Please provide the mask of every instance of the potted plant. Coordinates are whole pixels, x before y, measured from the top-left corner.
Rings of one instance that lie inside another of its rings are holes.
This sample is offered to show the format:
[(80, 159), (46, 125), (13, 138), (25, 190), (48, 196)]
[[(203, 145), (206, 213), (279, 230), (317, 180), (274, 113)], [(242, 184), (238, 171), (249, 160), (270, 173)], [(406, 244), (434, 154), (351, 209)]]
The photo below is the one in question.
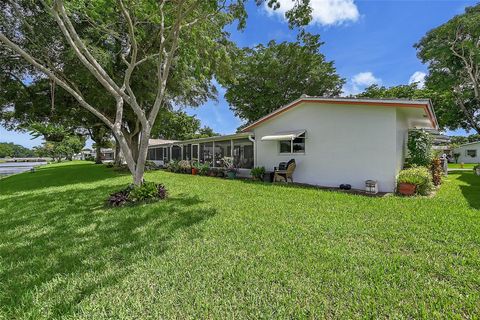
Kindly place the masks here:
[(416, 194), (424, 195), (428, 195), (433, 188), (432, 177), (430, 171), (425, 167), (418, 167), (414, 166), (414, 167), (402, 170), (399, 175), (397, 180), (398, 184), (398, 192), (403, 195), (410, 196)]
[(199, 173), (200, 167), (200, 163), (198, 161), (194, 161), (192, 164), (191, 170), (191, 174), (193, 175), (197, 175)]
[(416, 190), (416, 185), (412, 183), (406, 182), (399, 182), (398, 187), (398, 192), (403, 195), (406, 196), (411, 196), (415, 194)]
[(256, 167), (251, 170), (251, 175), (254, 181), (255, 180), (263, 180), (265, 173), (265, 167)]
[(235, 179), (238, 171), (236, 167), (233, 162), (233, 158), (231, 157), (224, 157), (222, 160), (225, 170), (226, 174), (229, 179)]
[(478, 176), (480, 176), (480, 164), (476, 164), (478, 165), (475, 165), (473, 169), (475, 174)]

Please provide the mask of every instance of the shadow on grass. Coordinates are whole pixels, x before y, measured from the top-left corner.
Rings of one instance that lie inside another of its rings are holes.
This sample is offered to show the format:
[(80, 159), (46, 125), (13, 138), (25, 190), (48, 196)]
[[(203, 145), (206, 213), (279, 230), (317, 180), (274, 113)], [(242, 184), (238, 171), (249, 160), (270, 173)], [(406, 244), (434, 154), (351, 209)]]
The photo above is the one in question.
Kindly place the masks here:
[(473, 172), (465, 172), (461, 173), (454, 173), (460, 175), (459, 180), (464, 182), (469, 185), (460, 185), (460, 189), (463, 195), (468, 202), (471, 207), (475, 209), (480, 209), (480, 176), (475, 175)]
[[(33, 296), (39, 292), (43, 292), (42, 300), (53, 300), (51, 310), (53, 317), (59, 317), (74, 313), (78, 303), (100, 289), (117, 284), (132, 270), (134, 265), (153, 257), (161, 255), (168, 249), (170, 240), (179, 232), (183, 232), (216, 214), (216, 209), (203, 206), (200, 198), (181, 195), (156, 203), (134, 207), (107, 209), (103, 206), (103, 200), (112, 190), (121, 186), (113, 183), (106, 186), (77, 191), (56, 192), (52, 194), (34, 194), (24, 196), (20, 206), (16, 197), (6, 198), (0, 209), (0, 251), (1, 267), (0, 280), (1, 286), (0, 305), (9, 314), (14, 315), (25, 310), (35, 309)], [(90, 177), (84, 175), (74, 181), (95, 181), (98, 177)], [(63, 173), (63, 168), (55, 168), (55, 175)], [(76, 166), (69, 166), (68, 170), (75, 172)], [(40, 175), (53, 171), (47, 168)]]
[(53, 187), (58, 187), (80, 183), (90, 183), (114, 177), (123, 176), (128, 176), (130, 173), (121, 173), (117, 172), (112, 169), (108, 169), (103, 165), (96, 165), (90, 162), (83, 163), (74, 163), (61, 166), (41, 167), (37, 169), (34, 173), (27, 172), (5, 178), (0, 181), (0, 191), (2, 195), (6, 195), (13, 194), (17, 192), (31, 191), (44, 188)]

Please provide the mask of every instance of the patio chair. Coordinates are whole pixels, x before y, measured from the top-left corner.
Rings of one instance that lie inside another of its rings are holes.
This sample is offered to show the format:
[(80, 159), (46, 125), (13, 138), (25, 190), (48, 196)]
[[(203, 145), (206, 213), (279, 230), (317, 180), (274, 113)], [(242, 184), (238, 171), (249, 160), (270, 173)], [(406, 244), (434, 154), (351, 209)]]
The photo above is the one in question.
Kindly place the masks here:
[(280, 177), (283, 180), (288, 183), (288, 178), (293, 184), (293, 174), (295, 170), (296, 166), (295, 160), (291, 159), (287, 164), (285, 170), (275, 168), (274, 173), (274, 177), (273, 182), (277, 182)]

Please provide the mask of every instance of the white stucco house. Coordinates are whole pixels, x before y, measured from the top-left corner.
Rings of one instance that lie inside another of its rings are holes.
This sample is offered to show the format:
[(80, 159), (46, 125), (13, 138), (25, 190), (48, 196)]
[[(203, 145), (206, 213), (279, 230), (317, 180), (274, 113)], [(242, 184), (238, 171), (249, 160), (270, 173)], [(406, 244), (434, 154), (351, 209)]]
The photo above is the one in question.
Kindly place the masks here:
[(232, 156), (241, 173), (247, 176), (251, 168), (262, 166), (271, 171), (282, 162), (295, 159), (297, 165), (293, 176), (295, 182), (330, 187), (337, 187), (341, 184), (350, 184), (353, 188), (365, 190), (365, 180), (376, 180), (380, 192), (394, 192), (396, 185), (396, 178), (403, 165), (406, 152), (406, 142), (409, 129), (438, 129), (437, 121), (430, 100), (405, 100), (393, 99), (389, 100), (342, 98), (328, 98), (304, 96), (280, 108), (247, 126), (238, 134), (150, 145), (149, 159), (162, 164), (173, 159), (197, 159), (201, 162), (207, 161), (213, 166), (218, 166), (223, 156)]
[(458, 163), (480, 163), (480, 141), (476, 141), (478, 142), (475, 142), (464, 144), (458, 147), (453, 150), (453, 154), (459, 154)]

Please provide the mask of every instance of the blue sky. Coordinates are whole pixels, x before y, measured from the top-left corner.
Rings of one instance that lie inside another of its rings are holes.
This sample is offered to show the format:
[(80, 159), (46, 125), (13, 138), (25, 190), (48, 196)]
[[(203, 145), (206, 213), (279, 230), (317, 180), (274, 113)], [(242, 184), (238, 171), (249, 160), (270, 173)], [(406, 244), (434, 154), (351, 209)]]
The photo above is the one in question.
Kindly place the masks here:
[[(310, 0), (314, 8), (313, 14), (314, 20), (308, 28), (308, 32), (320, 34), (325, 43), (321, 50), (329, 60), (333, 60), (339, 74), (347, 80), (344, 90), (347, 93), (355, 93), (374, 83), (389, 86), (408, 83), (414, 79), (420, 81), (427, 68), (418, 59), (413, 45), (429, 30), (445, 22), (455, 15), (463, 12), (466, 6), (474, 5), (475, 1), (458, 0), (454, 1), (446, 0), (357, 0)], [(278, 41), (295, 41), (297, 31), (289, 29), (282, 12), (288, 4), (290, 0), (281, 0), (284, 9), (273, 13), (264, 6), (257, 7), (251, 2), (248, 7), (249, 16), (246, 30), (239, 32), (233, 27), (229, 29), (235, 42), (240, 46), (253, 46), (274, 39)], [(234, 116), (223, 97), (224, 90), (220, 87), (218, 101), (210, 101), (198, 108), (185, 110), (190, 114), (196, 114), (203, 124), (212, 127), (215, 131), (223, 134), (233, 133), (242, 121)], [(30, 147), (40, 144), (40, 140), (31, 140), (30, 135), (8, 132), (0, 126), (0, 141), (14, 142)], [(457, 132), (451, 134), (464, 134), (463, 130)]]

